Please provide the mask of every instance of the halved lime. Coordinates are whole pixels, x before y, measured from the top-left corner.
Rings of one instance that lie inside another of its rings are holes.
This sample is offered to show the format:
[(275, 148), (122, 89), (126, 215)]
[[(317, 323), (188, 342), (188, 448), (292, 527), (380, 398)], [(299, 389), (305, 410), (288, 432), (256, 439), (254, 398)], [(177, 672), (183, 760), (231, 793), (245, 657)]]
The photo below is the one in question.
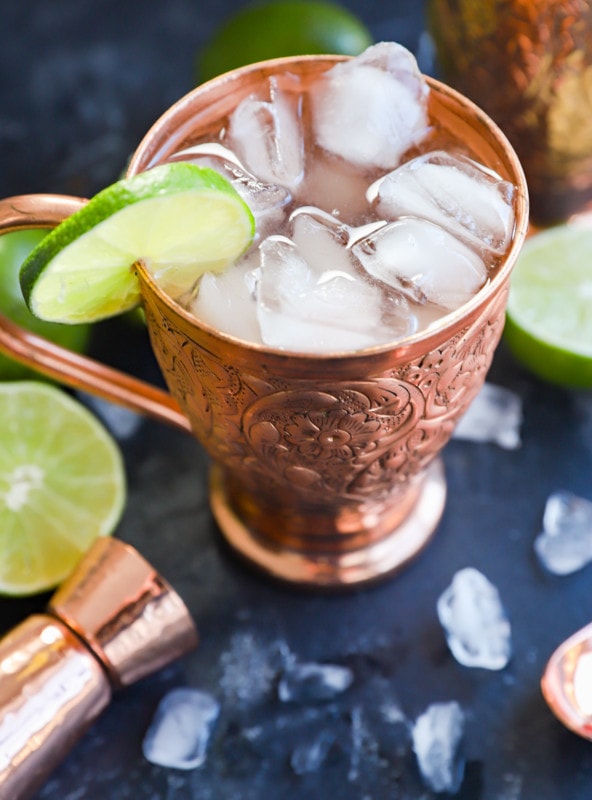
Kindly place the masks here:
[(311, 54), (329, 54), (358, 55), (374, 42), (372, 37), (362, 21), (350, 11), (335, 3), (318, 0), (273, 0), (251, 4), (233, 14), (215, 33), (200, 53), (197, 66), (197, 78), (200, 82), (237, 67), (275, 57)]
[(122, 313), (138, 304), (141, 288), (133, 267), (137, 261), (143, 261), (163, 290), (176, 299), (189, 289), (204, 271), (222, 271), (247, 248), (254, 234), (254, 220), (250, 210), (229, 182), (213, 170), (182, 162), (159, 166), (113, 184), (97, 194), (79, 211), (69, 217), (46, 236), (25, 261), (20, 272), (21, 287), (27, 304), (34, 314), (42, 319), (66, 323), (90, 322)]
[(119, 520), (124, 506), (126, 491), (125, 473), (119, 449), (112, 438), (88, 410), (57, 387), (34, 381), (0, 383), (0, 593), (11, 595), (27, 595), (53, 588), (71, 572), (81, 556), (98, 536), (110, 535)]
[(507, 320), (504, 335), (511, 351), (520, 362), (541, 379), (566, 387), (581, 388), (592, 387), (592, 230), (570, 224), (563, 224), (535, 234), (526, 242), (513, 272), (507, 309)]

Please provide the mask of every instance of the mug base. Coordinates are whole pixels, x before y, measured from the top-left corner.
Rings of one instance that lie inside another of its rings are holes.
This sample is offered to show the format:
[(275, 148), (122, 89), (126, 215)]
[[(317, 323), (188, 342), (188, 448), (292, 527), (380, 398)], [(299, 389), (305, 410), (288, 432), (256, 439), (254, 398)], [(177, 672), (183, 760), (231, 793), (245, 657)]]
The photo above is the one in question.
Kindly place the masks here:
[(282, 547), (276, 542), (266, 541), (251, 531), (238, 516), (230, 504), (221, 470), (213, 465), (210, 476), (210, 503), (213, 514), (225, 540), (238, 555), (270, 577), (305, 588), (344, 589), (378, 581), (399, 570), (423, 550), (430, 540), (443, 514), (446, 498), (446, 482), (442, 460), (437, 457), (426, 470), (416, 503), (403, 522), (387, 535), (360, 548), (346, 552), (304, 552)]

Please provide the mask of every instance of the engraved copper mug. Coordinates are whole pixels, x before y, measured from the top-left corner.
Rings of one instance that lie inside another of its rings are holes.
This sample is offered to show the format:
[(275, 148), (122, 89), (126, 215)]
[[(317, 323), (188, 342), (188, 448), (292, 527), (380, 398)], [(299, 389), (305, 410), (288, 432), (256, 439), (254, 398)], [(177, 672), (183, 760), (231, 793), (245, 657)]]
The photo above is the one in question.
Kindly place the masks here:
[[(516, 227), (510, 247), (494, 277), (462, 309), (449, 314), (428, 332), (416, 334), (397, 343), (347, 354), (325, 355), (296, 354), (245, 343), (201, 324), (162, 292), (140, 262), (137, 268), (151, 343), (171, 395), (87, 359), (62, 352), (3, 320), (0, 326), (0, 347), (38, 370), (191, 431), (212, 457), (210, 495), (212, 511), (226, 540), (240, 555), (269, 575), (301, 586), (335, 588), (352, 586), (388, 575), (403, 565), (426, 545), (438, 525), (445, 504), (446, 484), (439, 453), (449, 439), (457, 421), (481, 388), (503, 328), (509, 277), (528, 227), (528, 204), (524, 175), (513, 149), (496, 125), (474, 104), (440, 82), (430, 79), (430, 114), (482, 162), (516, 186)], [(269, 61), (235, 70), (198, 87), (165, 112), (143, 139), (129, 165), (129, 174), (146, 170), (200, 139), (270, 75), (282, 69), (311, 76), (327, 69), (343, 57), (302, 57)], [(53, 225), (85, 201), (76, 198), (36, 195), (7, 199), (0, 204), (0, 230)]]
[(589, 207), (592, 201), (592, 3), (588, 0), (481, 0), (477, 2), (458, 0), (428, 0), (428, 26), (435, 43), (442, 79), (480, 105), (500, 126), (516, 150), (527, 177), (533, 221), (543, 225), (560, 221)]

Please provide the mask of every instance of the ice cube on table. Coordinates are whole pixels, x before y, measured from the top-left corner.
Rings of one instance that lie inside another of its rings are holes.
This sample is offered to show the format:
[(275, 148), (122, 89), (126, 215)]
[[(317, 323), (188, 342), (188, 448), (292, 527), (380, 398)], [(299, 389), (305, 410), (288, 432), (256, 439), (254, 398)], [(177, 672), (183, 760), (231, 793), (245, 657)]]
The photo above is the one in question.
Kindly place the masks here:
[(559, 575), (567, 575), (579, 570), (592, 561), (592, 502), (567, 491), (556, 491), (549, 496), (546, 503), (543, 519), (543, 531), (536, 537), (534, 545), (535, 551), (540, 561), (549, 572)]
[(153, 719), (145, 735), (142, 746), (144, 757), (152, 763), (161, 766), (187, 770), (197, 768), (205, 762), (207, 749), (214, 725), (219, 715), (220, 707), (216, 699), (208, 693), (190, 688), (179, 688), (171, 691), (161, 700)]
[(464, 759), (460, 751), (464, 730), (464, 713), (456, 701), (431, 704), (417, 719), (412, 727), (412, 741), (421, 777), (428, 788), (436, 792), (456, 793), (462, 784), (464, 773)]
[(445, 633), (449, 648), (457, 661), (464, 666), (496, 670), (503, 669), (508, 663), (511, 656), (511, 627), (497, 589), (481, 572), (474, 568), (469, 567), (456, 572), (450, 585), (440, 596), (437, 603), (437, 614)]
[[(199, 283), (198, 292), (188, 304), (188, 309), (197, 319), (222, 332), (248, 342), (261, 343), (261, 338), (254, 299), (255, 293), (256, 270), (258, 266), (258, 258), (254, 254), (221, 273), (205, 273)], [(248, 266), (252, 263), (253, 267)]]
[(369, 199), (376, 193), (375, 205), (377, 213), (386, 219), (394, 220), (403, 216), (413, 216), (433, 222), (469, 244), (478, 251), (484, 250), (499, 255), (504, 253), (510, 242), (514, 225), (513, 197), (514, 186), (466, 156), (434, 151), (410, 160), (381, 179), (368, 190)]
[(278, 88), (275, 78), (269, 78), (269, 100), (257, 96), (251, 95), (242, 100), (233, 112), (230, 118), (228, 131), (228, 143), (237, 154), (241, 162), (261, 181), (286, 187), (293, 189), (301, 182), (304, 170), (304, 142), (300, 109), (301, 100), (293, 95)]
[(520, 428), (523, 420), (522, 401), (519, 395), (509, 389), (486, 382), (458, 423), (453, 435), (455, 439), (466, 440), (476, 442), (492, 442), (505, 449), (513, 450), (519, 448), (521, 444)]
[(326, 72), (311, 90), (312, 126), (316, 143), (325, 150), (361, 167), (391, 169), (399, 164), (402, 156), (410, 147), (423, 139), (429, 130), (427, 111), (428, 88), (418, 68), (414, 56), (402, 46), (395, 43), (382, 42), (371, 47), (352, 60), (338, 64)]
[(305, 663), (296, 663), (286, 669), (280, 679), (278, 686), (278, 697), (283, 702), (290, 702), (304, 704), (330, 700), (346, 691), (353, 684), (354, 678), (352, 670), (345, 666), (335, 664)]
[(482, 258), (473, 250), (442, 228), (428, 221), (412, 218), (402, 218), (383, 227), (352, 247), (352, 252), (370, 275), (386, 284), (403, 292), (418, 302), (429, 302), (451, 311), (466, 303), (483, 285), (487, 278), (487, 268)]
[(317, 219), (300, 215), (294, 221), (294, 234), (308, 258), (304, 254), (296, 242), (281, 236), (269, 236), (260, 246), (261, 270), (257, 288), (257, 314), (263, 342), (272, 347), (304, 352), (339, 352), (356, 350), (387, 342), (407, 334), (414, 327), (407, 303), (402, 295), (384, 297), (380, 289), (356, 273), (339, 232), (333, 230)]
[(290, 190), (283, 186), (265, 183), (250, 173), (232, 151), (218, 142), (203, 142), (175, 153), (171, 160), (179, 160), (188, 161), (196, 165), (211, 168), (229, 180), (250, 208), (256, 220), (256, 236), (262, 238), (285, 221), (285, 208), (292, 198)]
[(295, 748), (290, 757), (290, 764), (294, 772), (298, 775), (304, 775), (316, 772), (322, 767), (334, 742), (335, 736), (330, 730), (322, 730), (310, 740), (305, 742)]

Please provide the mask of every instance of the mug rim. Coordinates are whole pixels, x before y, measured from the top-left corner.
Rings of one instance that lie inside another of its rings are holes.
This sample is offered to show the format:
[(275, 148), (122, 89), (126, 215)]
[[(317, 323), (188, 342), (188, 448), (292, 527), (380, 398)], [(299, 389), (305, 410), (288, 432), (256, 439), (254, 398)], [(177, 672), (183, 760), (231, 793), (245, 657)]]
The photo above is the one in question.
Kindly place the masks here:
[[(142, 263), (138, 264), (143, 286), (147, 285), (172, 312), (182, 317), (189, 325), (231, 345), (275, 357), (318, 361), (360, 357), (378, 356), (395, 351), (407, 351), (418, 346), (425, 346), (432, 341), (441, 341), (467, 325), (478, 313), (502, 288), (509, 279), (529, 229), (529, 203), (527, 183), (523, 168), (513, 147), (504, 133), (489, 115), (470, 99), (444, 82), (427, 75), (423, 75), (432, 93), (463, 112), (463, 117), (471, 120), (471, 128), (486, 130), (505, 160), (505, 168), (515, 177), (512, 182), (516, 188), (514, 233), (510, 245), (494, 275), (481, 287), (471, 299), (456, 309), (442, 316), (428, 327), (407, 336), (357, 350), (337, 350), (318, 353), (284, 349), (248, 341), (222, 331), (198, 319), (165, 293)], [(252, 63), (223, 73), (192, 89), (170, 106), (150, 127), (140, 142), (129, 161), (126, 177), (151, 168), (161, 162), (155, 156), (149, 157), (156, 143), (171, 138), (162, 134), (178, 118), (183, 119), (198, 100), (214, 91), (218, 97), (222, 89), (245, 77), (255, 77), (258, 72), (261, 78), (295, 65), (320, 62), (327, 64), (327, 69), (338, 63), (349, 60), (351, 56), (321, 54), (281, 57)]]

